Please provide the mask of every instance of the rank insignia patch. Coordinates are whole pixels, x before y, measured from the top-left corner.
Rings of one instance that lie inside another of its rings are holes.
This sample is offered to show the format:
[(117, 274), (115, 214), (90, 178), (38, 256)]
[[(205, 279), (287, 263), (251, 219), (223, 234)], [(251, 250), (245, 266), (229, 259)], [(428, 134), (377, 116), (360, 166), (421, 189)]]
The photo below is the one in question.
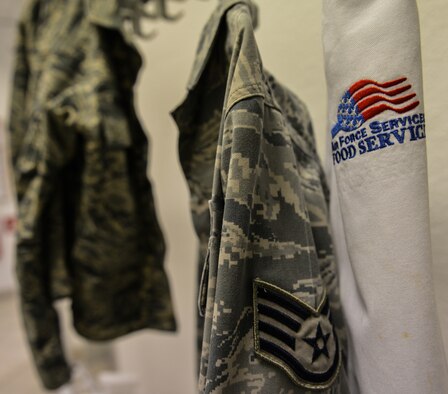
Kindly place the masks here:
[(341, 361), (340, 349), (336, 333), (332, 323), (328, 297), (324, 294), (323, 298), (317, 309), (311, 307), (292, 294), (276, 286), (255, 278), (253, 286), (254, 298), (254, 332), (255, 352), (257, 356), (280, 367), (297, 385), (310, 389), (325, 389), (331, 386), (337, 377), (339, 372)]

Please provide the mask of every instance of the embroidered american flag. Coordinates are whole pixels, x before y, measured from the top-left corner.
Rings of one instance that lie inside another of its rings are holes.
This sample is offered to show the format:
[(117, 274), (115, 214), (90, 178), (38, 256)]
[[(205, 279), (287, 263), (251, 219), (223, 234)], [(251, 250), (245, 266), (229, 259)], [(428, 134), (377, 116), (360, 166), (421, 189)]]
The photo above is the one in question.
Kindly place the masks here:
[(351, 132), (357, 129), (370, 119), (388, 110), (400, 114), (408, 112), (417, 107), (420, 103), (416, 98), (416, 94), (411, 91), (412, 85), (408, 83), (406, 76), (382, 83), (368, 79), (364, 79), (355, 83), (344, 93), (338, 106), (337, 121), (331, 132), (334, 138), (339, 131)]

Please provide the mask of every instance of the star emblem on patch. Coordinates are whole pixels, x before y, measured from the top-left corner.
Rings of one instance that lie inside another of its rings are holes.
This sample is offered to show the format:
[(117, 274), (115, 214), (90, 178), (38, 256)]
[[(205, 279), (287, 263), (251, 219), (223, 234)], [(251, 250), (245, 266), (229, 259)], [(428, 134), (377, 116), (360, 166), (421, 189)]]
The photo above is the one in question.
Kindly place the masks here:
[(322, 355), (327, 356), (325, 357), (330, 358), (328, 350), (327, 343), (331, 334), (329, 333), (324, 335), (320, 324), (319, 322), (316, 331), (316, 335), (313, 337), (303, 338), (303, 342), (304, 341), (313, 348), (312, 363), (313, 363)]

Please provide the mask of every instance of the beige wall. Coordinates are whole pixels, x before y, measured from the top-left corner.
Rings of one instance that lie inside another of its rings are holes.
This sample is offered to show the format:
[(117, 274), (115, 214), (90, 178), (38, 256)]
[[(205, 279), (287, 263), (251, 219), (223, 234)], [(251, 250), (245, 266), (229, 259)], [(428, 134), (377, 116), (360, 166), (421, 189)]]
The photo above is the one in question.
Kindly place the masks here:
[(438, 306), (446, 349), (448, 354), (448, 214), (448, 113), (447, 109), (448, 99), (447, 95), (448, 89), (448, 2), (444, 0), (419, 0), (421, 23), (425, 107), (428, 129), (427, 136), (431, 222), (432, 243), (435, 281)]
[[(169, 245), (166, 265), (171, 277), (181, 332), (175, 337), (150, 333), (141, 333), (119, 342), (117, 354), (120, 367), (135, 372), (144, 380), (145, 393), (169, 394), (194, 392), (193, 319), (195, 312), (195, 251), (196, 243), (188, 211), (188, 192), (178, 164), (176, 149), (177, 131), (168, 114), (181, 100), (192, 63), (200, 31), (217, 1), (204, 2), (191, 0), (185, 7), (186, 15), (178, 24), (158, 24), (158, 38), (149, 42), (139, 42), (146, 59), (146, 66), (141, 75), (138, 91), (138, 108), (152, 141), (151, 170), (161, 219)], [(307, 103), (313, 118), (320, 154), (324, 152), (326, 125), (326, 97), (320, 31), (321, 2), (313, 0), (283, 0), (279, 1), (257, 0), (260, 10), (260, 26), (256, 35), (265, 66)], [(448, 132), (445, 121), (448, 86), (448, 79), (445, 73), (448, 69), (448, 3), (444, 0), (419, 0), (421, 14), (427, 120), (429, 125), (428, 140), (434, 259), (439, 309), (444, 312), (442, 318), (444, 332), (448, 334), (448, 291), (444, 289), (448, 283), (448, 244), (446, 234), (448, 230), (448, 164), (447, 160)], [(448, 345), (448, 335), (444, 340)]]

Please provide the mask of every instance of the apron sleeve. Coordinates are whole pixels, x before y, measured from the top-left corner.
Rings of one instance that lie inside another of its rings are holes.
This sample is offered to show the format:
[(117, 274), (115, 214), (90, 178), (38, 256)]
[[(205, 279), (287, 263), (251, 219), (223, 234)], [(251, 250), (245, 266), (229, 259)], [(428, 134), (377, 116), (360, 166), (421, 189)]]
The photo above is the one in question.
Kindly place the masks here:
[(340, 274), (341, 297), (351, 341), (349, 368), (353, 393), (437, 393), (448, 392), (446, 361), (436, 309), (432, 277), (424, 111), (418, 11), (415, 0), (323, 0), (323, 37), (328, 96), (328, 172), (331, 188), (331, 210), (334, 239)]

